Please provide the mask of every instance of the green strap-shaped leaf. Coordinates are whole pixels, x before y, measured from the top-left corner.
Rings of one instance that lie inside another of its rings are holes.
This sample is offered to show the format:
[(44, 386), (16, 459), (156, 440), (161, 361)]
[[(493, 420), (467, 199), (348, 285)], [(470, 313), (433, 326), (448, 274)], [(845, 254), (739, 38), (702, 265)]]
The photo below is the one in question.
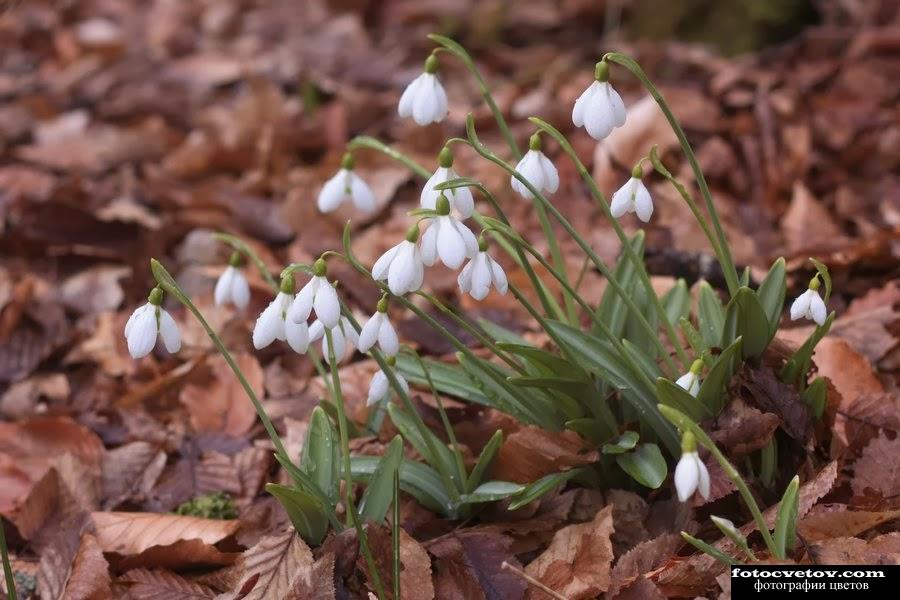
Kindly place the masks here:
[(787, 487), (779, 505), (773, 535), (778, 559), (785, 559), (788, 551), (793, 549), (796, 538), (796, 530), (799, 508), (799, 477), (795, 476)]
[(787, 287), (786, 282), (786, 270), (784, 258), (779, 258), (772, 266), (757, 290), (758, 299), (767, 316), (769, 325), (769, 340), (771, 341), (777, 331), (784, 305)]
[(322, 505), (310, 494), (302, 490), (276, 484), (270, 483), (265, 486), (266, 491), (275, 497), (284, 508), (296, 530), (304, 540), (311, 545), (319, 545), (324, 538), (328, 528), (328, 518)]
[(699, 422), (714, 416), (712, 410), (675, 383), (667, 379), (661, 377), (656, 380), (656, 387), (657, 397), (660, 403), (677, 409), (691, 417), (694, 420)]
[(519, 493), (525, 489), (524, 485), (516, 483), (504, 481), (489, 481), (480, 485), (470, 493), (460, 496), (460, 504), (470, 504), (492, 502), (504, 499)]
[(485, 476), (489, 473), (492, 465), (503, 442), (504, 436), (502, 430), (497, 430), (487, 443), (483, 448), (475, 465), (469, 474), (466, 485), (466, 491), (470, 492), (480, 485)]
[(725, 315), (724, 309), (720, 300), (711, 286), (705, 281), (701, 281), (699, 285), (698, 304), (698, 322), (700, 332), (708, 347), (718, 347), (722, 339), (722, 332), (724, 327)]
[(311, 415), (299, 466), (332, 502), (332, 506), (336, 503), (339, 495), (339, 484), (340, 450), (335, 429), (322, 407), (316, 406)]
[(724, 407), (727, 399), (724, 394), (724, 390), (728, 382), (734, 373), (740, 361), (740, 350), (743, 338), (739, 337), (718, 356), (706, 376), (702, 381), (697, 398), (698, 403), (706, 407), (713, 416), (717, 415)]
[(769, 342), (769, 321), (755, 293), (749, 287), (741, 287), (734, 295), (726, 308), (725, 320), (720, 347), (727, 348), (739, 337), (743, 338), (742, 347), (742, 354), (745, 358), (756, 357), (762, 354)]
[(379, 461), (375, 470), (358, 505), (358, 510), (363, 521), (383, 522), (392, 501), (393, 493), (394, 479), (401, 464), (403, 448), (403, 440), (398, 434), (392, 440), (384, 454)]
[(829, 331), (835, 317), (835, 313), (833, 312), (827, 316), (825, 323), (821, 326), (817, 326), (810, 336), (791, 356), (785, 364), (780, 373), (781, 380), (787, 383), (798, 385), (802, 385), (805, 381), (808, 370), (811, 362), (811, 358), (816, 346)]
[(601, 452), (606, 455), (615, 455), (622, 454), (631, 450), (635, 447), (639, 439), (639, 433), (632, 431), (626, 431), (620, 435), (617, 439), (602, 445)]
[[(624, 332), (626, 319), (629, 310), (627, 305), (613, 286), (608, 286), (604, 292), (596, 312), (601, 322), (605, 323), (614, 336), (621, 338)], [(639, 279), (633, 263), (628, 257), (626, 253), (622, 253), (615, 267), (614, 274), (622, 289), (630, 294)], [(635, 254), (642, 259), (644, 252), (644, 239), (645, 235), (643, 231), (639, 231), (630, 241)], [(595, 336), (600, 333), (598, 326), (594, 325), (592, 332)]]
[(567, 481), (580, 475), (585, 470), (582, 468), (577, 468), (569, 471), (551, 474), (547, 475), (528, 485), (511, 501), (508, 510), (515, 510), (538, 499), (558, 486)]
[(811, 408), (817, 419), (821, 419), (826, 407), (827, 401), (827, 381), (822, 377), (816, 377), (810, 384), (803, 393), (803, 398)]
[(690, 293), (684, 279), (678, 279), (674, 286), (662, 296), (661, 301), (666, 311), (667, 316), (672, 323), (678, 322), (679, 319), (688, 315), (690, 308)]
[[(452, 518), (456, 516), (456, 508), (451, 501), (440, 476), (435, 470), (428, 466), (411, 460), (403, 459), (399, 468), (400, 482), (401, 489), (415, 498), (422, 505), (432, 511)], [(378, 457), (359, 456), (351, 458), (351, 470), (354, 481), (367, 481), (375, 472), (380, 461)]]
[(657, 489), (665, 480), (667, 473), (667, 464), (657, 444), (645, 443), (637, 446), (633, 451), (618, 455), (616, 459), (617, 463), (629, 476), (642, 485), (651, 489)]
[[(388, 407), (388, 412), (391, 420), (405, 439), (414, 447), (429, 464), (440, 472), (449, 474), (457, 486), (461, 487), (464, 482), (455, 481), (457, 477), (455, 459), (452, 452), (443, 441), (439, 438), (429, 429), (419, 430), (412, 416), (395, 404), (391, 403)], [(431, 440), (426, 440), (423, 436), (429, 436)]]

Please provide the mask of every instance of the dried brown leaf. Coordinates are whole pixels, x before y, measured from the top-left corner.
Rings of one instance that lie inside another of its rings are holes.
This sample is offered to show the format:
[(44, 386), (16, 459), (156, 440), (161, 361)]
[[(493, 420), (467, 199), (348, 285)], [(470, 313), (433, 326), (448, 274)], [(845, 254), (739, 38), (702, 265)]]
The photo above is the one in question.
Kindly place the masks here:
[(464, 529), (428, 543), (427, 548), (436, 559), (433, 564), (435, 572), (434, 583), (436, 597), (442, 600), (522, 600), (526, 591), (526, 583), (516, 575), (501, 567), (504, 561), (516, 567), (522, 567), (510, 549), (514, 539), (496, 532), (473, 529)]
[(853, 537), (844, 537), (828, 539), (810, 547), (810, 552), (819, 564), (849, 565), (875, 564), (880, 565), (900, 565), (900, 533), (894, 532), (880, 536), (868, 541)]
[(797, 531), (804, 541), (808, 543), (839, 537), (856, 536), (887, 522), (900, 518), (900, 510), (882, 511), (863, 511), (851, 510), (845, 505), (819, 505), (809, 514), (798, 522)]
[(200, 600), (214, 598), (216, 595), (214, 591), (207, 587), (191, 581), (181, 576), (171, 572), (162, 570), (152, 570), (140, 568), (130, 570), (120, 577), (119, 581), (127, 584), (127, 600), (185, 600), (196, 599)]
[(586, 443), (579, 435), (571, 431), (553, 432), (529, 425), (509, 435), (504, 441), (499, 452), (493, 472), (496, 479), (525, 483), (529, 483), (551, 473), (568, 470), (574, 467), (594, 463), (600, 454), (595, 450), (585, 451)]
[[(244, 436), (255, 423), (256, 413), (240, 383), (234, 376), (224, 359), (218, 355), (209, 361), (211, 369), (210, 379), (201, 384), (186, 385), (179, 398), (188, 410), (193, 428), (198, 432), (218, 432), (237, 437)], [(258, 361), (251, 353), (235, 353), (234, 359), (258, 397), (263, 397), (263, 371)]]
[(109, 510), (125, 502), (141, 502), (150, 491), (161, 473), (166, 463), (166, 453), (157, 445), (142, 441), (136, 441), (108, 451), (103, 461), (103, 508)]
[(217, 520), (167, 514), (111, 512), (95, 512), (91, 514), (98, 540), (104, 552), (111, 552), (126, 556), (137, 555), (157, 546), (167, 547), (182, 541), (196, 540), (204, 545), (211, 546), (220, 542), (234, 534), (240, 523), (235, 520)]
[(854, 494), (863, 495), (866, 489), (871, 489), (879, 493), (886, 499), (895, 499), (900, 497), (900, 463), (897, 459), (900, 454), (900, 436), (890, 439), (882, 433), (868, 444), (860, 457), (853, 465), (854, 475), (851, 484)]
[(311, 551), (299, 536), (292, 529), (288, 532), (266, 537), (243, 553), (243, 562), (244, 574), (236, 589), (241, 589), (255, 581), (247, 594), (242, 597), (248, 600), (266, 600), (270, 598), (284, 598), (289, 594), (294, 581), (301, 577), (307, 580), (314, 561)]
[(71, 572), (65, 587), (65, 591), (61, 597), (64, 600), (107, 600), (113, 597), (110, 587), (111, 581), (108, 569), (109, 565), (95, 536), (90, 534), (85, 534), (82, 538), (81, 543), (72, 565)]

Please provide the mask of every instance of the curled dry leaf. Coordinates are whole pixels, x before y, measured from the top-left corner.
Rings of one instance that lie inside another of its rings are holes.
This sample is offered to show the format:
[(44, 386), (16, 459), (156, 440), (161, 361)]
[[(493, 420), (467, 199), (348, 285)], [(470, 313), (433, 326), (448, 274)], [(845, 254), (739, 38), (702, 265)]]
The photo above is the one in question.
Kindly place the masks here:
[(851, 537), (832, 538), (810, 547), (810, 553), (819, 564), (832, 564), (855, 565), (869, 564), (884, 565), (900, 565), (900, 533), (894, 532), (876, 537), (868, 542), (859, 538)]
[(900, 496), (900, 463), (897, 458), (900, 454), (900, 437), (889, 438), (882, 433), (868, 444), (860, 457), (853, 465), (854, 475), (851, 484), (854, 494), (863, 495), (867, 489), (872, 489), (896, 506), (900, 505), (897, 500)]
[(108, 510), (128, 501), (140, 502), (147, 496), (161, 473), (166, 463), (166, 453), (157, 445), (142, 441), (136, 441), (109, 451), (104, 458), (103, 467), (103, 507)]
[(309, 572), (315, 562), (309, 548), (292, 529), (287, 532), (266, 537), (243, 553), (243, 575), (236, 589), (247, 593), (240, 598), (247, 600), (267, 600), (271, 598), (286, 598), (296, 580), (301, 577), (305, 582), (309, 577)]
[(805, 517), (798, 522), (797, 529), (800, 536), (808, 543), (840, 537), (856, 536), (872, 529), (884, 523), (900, 518), (900, 510), (876, 511), (853, 510), (845, 505), (820, 505), (816, 507)]
[(621, 598), (620, 591), (633, 589), (641, 585), (642, 575), (667, 563), (683, 543), (681, 537), (677, 534), (672, 533), (663, 535), (640, 544), (630, 550), (619, 558), (611, 574), (611, 583), (607, 596), (610, 600), (617, 597)]
[[(196, 432), (219, 432), (236, 437), (244, 436), (254, 424), (256, 417), (255, 411), (240, 383), (234, 376), (227, 364), (221, 356), (217, 355), (209, 360), (211, 371), (209, 378), (202, 383), (186, 385), (179, 396), (189, 413), (191, 422)], [(236, 353), (234, 359), (258, 397), (263, 397), (263, 371), (258, 361), (251, 353)]]
[(739, 458), (764, 447), (771, 439), (779, 424), (779, 420), (777, 416), (771, 413), (764, 413), (746, 404), (741, 398), (737, 397), (726, 406), (716, 419), (713, 431), (709, 435), (730, 457)]
[[(610, 573), (613, 556), (612, 545), (610, 538), (613, 533), (613, 507), (609, 505), (599, 512), (591, 522), (567, 526), (555, 534), (549, 547), (536, 559), (529, 564), (526, 570), (528, 574), (571, 600), (581, 600), (595, 597), (609, 588), (611, 582)], [(531, 588), (525, 598), (538, 600), (544, 593)]]
[(213, 590), (169, 571), (142, 569), (131, 569), (119, 578), (118, 582), (125, 584), (127, 591), (126, 600), (202, 600), (215, 598), (216, 594)]
[(105, 600), (114, 598), (110, 589), (111, 581), (109, 570), (109, 565), (95, 536), (91, 534), (86, 534), (82, 537), (80, 546), (72, 564), (70, 573), (62, 597), (68, 600)]
[(509, 435), (505, 440), (499, 452), (493, 473), (495, 479), (524, 483), (529, 483), (551, 473), (568, 470), (574, 467), (593, 463), (598, 460), (599, 454), (596, 449), (585, 452), (586, 443), (579, 435), (571, 431), (553, 432), (533, 426), (527, 426)]

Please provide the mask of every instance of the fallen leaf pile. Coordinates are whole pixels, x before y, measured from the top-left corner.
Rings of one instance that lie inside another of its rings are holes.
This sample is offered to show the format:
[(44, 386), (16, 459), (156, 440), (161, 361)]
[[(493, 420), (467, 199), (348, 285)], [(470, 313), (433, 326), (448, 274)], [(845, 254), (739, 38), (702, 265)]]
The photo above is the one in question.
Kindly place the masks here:
[[(895, 2), (814, 2), (819, 19), (782, 44), (730, 59), (681, 41), (630, 42), (624, 33), (603, 37), (607, 7), (592, 1), (478, 2), (205, 1), (31, 0), (0, 4), (0, 492), (0, 509), (22, 598), (365, 599), (375, 589), (352, 529), (310, 549), (293, 531), (280, 505), (262, 490), (265, 482), (287, 482), (250, 402), (199, 324), (175, 302), (167, 304), (185, 337), (181, 353), (131, 360), (122, 333), (126, 319), (153, 286), (148, 259), (162, 260), (223, 338), (294, 455), (299, 456), (309, 414), (325, 391), (308, 360), (276, 347), (254, 352), (249, 330), (271, 294), (262, 277), (247, 270), (253, 297), (246, 314), (213, 305), (212, 287), (229, 253), (211, 234), (221, 230), (244, 238), (273, 272), (339, 246), (343, 224), (352, 216), (354, 250), (367, 265), (401, 238), (421, 188), (414, 175), (375, 151), (357, 151), (357, 170), (375, 192), (378, 210), (364, 219), (347, 208), (324, 216), (315, 207), (316, 192), (338, 167), (347, 140), (362, 133), (386, 140), (431, 169), (444, 139), (464, 134), (464, 115), (472, 110), (483, 140), (502, 154), (506, 148), (470, 76), (452, 56), (441, 57), (451, 116), (424, 129), (395, 117), (400, 90), (421, 70), (432, 30), (449, 34), (470, 48), (520, 142), (533, 132), (525, 117), (539, 114), (567, 134), (606, 194), (612, 193), (654, 143), (664, 163), (697, 195), (689, 167), (657, 106), (625, 71), (611, 75), (629, 108), (629, 122), (598, 146), (571, 125), (570, 110), (603, 50), (634, 54), (662, 90), (692, 141), (720, 212), (736, 261), (758, 279), (776, 256), (787, 257), (790, 297), (804, 290), (812, 273), (805, 259), (814, 255), (832, 269), (837, 320), (813, 357), (816, 373), (828, 379), (828, 403), (821, 423), (775, 376), (771, 359), (744, 369), (730, 384), (732, 403), (707, 429), (730, 458), (740, 461), (778, 435), (780, 469), (770, 487), (753, 482), (762, 506), (772, 507), (794, 473), (801, 474), (799, 548), (791, 559), (805, 563), (900, 563), (900, 164), (900, 62), (897, 58), (900, 6)], [(725, 515), (754, 538), (755, 525), (725, 475), (708, 461), (714, 493), (704, 505), (680, 506), (669, 493), (563, 487), (516, 511), (490, 505), (466, 523), (447, 521), (403, 495), (400, 582), (404, 600), (548, 598), (529, 578), (571, 600), (730, 596), (720, 564), (682, 544), (681, 529), (727, 551), (734, 548), (709, 525), (709, 514)], [(494, 468), (495, 478), (523, 482), (598, 461), (578, 434), (544, 432), (489, 409), (444, 399), (468, 461), (499, 428), (506, 434)], [(647, 265), (662, 289), (678, 277), (723, 285), (702, 232), (668, 184), (649, 176), (657, 211), (647, 227)], [(619, 244), (568, 159), (548, 143), (562, 182), (554, 200), (605, 259), (615, 260)], [(457, 296), (455, 273), (435, 269), (427, 285), (473, 318), (485, 317), (540, 342), (539, 328), (512, 298), (493, 295), (481, 304)], [(506, 174), (462, 149), (455, 168), (495, 192), (517, 230), (547, 249), (531, 207), (512, 194)], [(373, 362), (357, 356), (340, 370), (350, 417), (362, 423)], [(453, 349), (408, 314), (396, 312), (399, 334), (422, 353), (438, 359)], [(379, 293), (346, 266), (333, 270), (348, 303), (360, 315), (371, 312)], [(391, 530), (370, 523), (367, 534), (387, 589), (391, 589)], [(377, 436), (352, 440), (359, 454), (380, 454), (395, 432), (388, 421)], [(785, 321), (775, 343), (787, 353), (812, 331)], [(425, 421), (439, 431), (441, 419), (429, 396), (414, 399)], [(562, 248), (572, 274), (582, 269), (583, 253), (565, 239)], [(581, 288), (593, 303), (606, 283), (589, 270)], [(177, 514), (178, 507), (210, 496), (204, 517)], [(509, 279), (524, 281), (525, 274), (509, 266)]]

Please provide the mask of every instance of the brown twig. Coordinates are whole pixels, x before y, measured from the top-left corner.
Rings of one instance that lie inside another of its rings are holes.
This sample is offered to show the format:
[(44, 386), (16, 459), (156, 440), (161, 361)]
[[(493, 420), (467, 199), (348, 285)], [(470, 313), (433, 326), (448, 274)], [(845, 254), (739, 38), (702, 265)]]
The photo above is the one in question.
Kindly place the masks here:
[(539, 589), (557, 600), (568, 600), (566, 597), (556, 592), (525, 572), (513, 566), (504, 560), (501, 565), (501, 568), (512, 572), (523, 579), (529, 584)]

